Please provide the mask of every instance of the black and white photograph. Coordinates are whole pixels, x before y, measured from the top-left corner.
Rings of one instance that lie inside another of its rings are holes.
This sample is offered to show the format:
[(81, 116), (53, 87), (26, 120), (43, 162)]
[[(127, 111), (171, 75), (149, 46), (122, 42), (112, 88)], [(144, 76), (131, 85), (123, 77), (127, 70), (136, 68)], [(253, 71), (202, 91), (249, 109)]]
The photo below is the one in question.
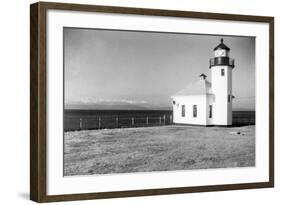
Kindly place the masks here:
[(63, 176), (69, 176), (134, 173), (141, 172), (148, 172), (217, 169), (236, 169), (256, 166), (255, 129), (255, 37), (244, 36), (211, 35), (196, 33), (177, 33), (86, 28), (63, 27), (64, 96), (64, 110), (63, 121), (64, 131)]

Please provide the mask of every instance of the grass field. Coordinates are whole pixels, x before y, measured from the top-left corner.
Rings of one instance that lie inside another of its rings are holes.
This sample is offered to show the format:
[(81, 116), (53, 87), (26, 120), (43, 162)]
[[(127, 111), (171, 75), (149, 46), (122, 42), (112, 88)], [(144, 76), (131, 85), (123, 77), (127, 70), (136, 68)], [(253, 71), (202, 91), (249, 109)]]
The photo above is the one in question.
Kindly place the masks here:
[(97, 174), (120, 173), (155, 171), (216, 168), (239, 167), (246, 167), (255, 166), (255, 126), (233, 127), (232, 128), (208, 127), (175, 126), (171, 126), (118, 129), (90, 130), (69, 132), (65, 132), (64, 141), (64, 176)]

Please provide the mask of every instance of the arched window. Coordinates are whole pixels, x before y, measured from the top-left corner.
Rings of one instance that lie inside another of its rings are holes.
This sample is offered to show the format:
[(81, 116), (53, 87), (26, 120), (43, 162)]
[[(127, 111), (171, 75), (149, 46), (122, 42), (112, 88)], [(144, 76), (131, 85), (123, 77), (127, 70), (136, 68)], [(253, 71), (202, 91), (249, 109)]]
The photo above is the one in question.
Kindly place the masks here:
[(223, 69), (221, 69), (221, 76), (224, 76), (225, 74), (225, 70)]
[(182, 105), (182, 109), (181, 116), (184, 117), (185, 117), (185, 105)]
[(197, 116), (197, 105), (193, 105), (193, 117), (196, 118)]
[(209, 118), (212, 118), (212, 105), (209, 105)]

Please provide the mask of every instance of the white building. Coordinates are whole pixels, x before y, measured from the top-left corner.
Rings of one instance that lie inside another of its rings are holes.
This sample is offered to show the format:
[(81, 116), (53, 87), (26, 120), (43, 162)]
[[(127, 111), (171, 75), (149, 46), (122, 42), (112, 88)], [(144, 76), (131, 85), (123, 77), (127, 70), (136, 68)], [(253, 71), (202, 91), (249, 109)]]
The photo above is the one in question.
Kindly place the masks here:
[(233, 100), (232, 91), (232, 70), (234, 67), (234, 60), (228, 57), (230, 49), (223, 43), (223, 39), (221, 39), (221, 43), (216, 47), (214, 49), (214, 58), (210, 59), (211, 78), (211, 82), (207, 81), (205, 74), (201, 74), (198, 82), (192, 84), (172, 96), (173, 106), (173, 122), (177, 124), (184, 124), (208, 126), (214, 125), (219, 126), (227, 126), (232, 125), (232, 98)]

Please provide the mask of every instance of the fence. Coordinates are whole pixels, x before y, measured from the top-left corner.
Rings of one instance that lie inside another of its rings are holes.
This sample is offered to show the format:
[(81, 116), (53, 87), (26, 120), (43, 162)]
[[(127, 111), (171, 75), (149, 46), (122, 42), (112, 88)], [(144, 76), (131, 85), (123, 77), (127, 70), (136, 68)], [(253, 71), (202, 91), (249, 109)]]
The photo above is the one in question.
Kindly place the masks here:
[(149, 116), (130, 116), (106, 115), (104, 116), (100, 115), (102, 116), (86, 117), (80, 117), (82, 118), (74, 117), (65, 117), (64, 120), (64, 130), (67, 131), (73, 130), (96, 129), (102, 129), (106, 128), (110, 129), (115, 128), (120, 128), (139, 127), (158, 126), (169, 125), (173, 123), (172, 116), (172, 115)]
[[(107, 129), (118, 128), (141, 127), (158, 126), (169, 125), (173, 124), (172, 114), (150, 115), (127, 115), (122, 114), (118, 115), (104, 115), (82, 116), (64, 116), (64, 130), (67, 131), (75, 130), (96, 129), (102, 129), (109, 128)], [(232, 123), (234, 126), (253, 125), (255, 124), (255, 111), (233, 111), (233, 118)]]
[(254, 125), (255, 123), (255, 111), (233, 111), (232, 124), (235, 126), (250, 125)]

